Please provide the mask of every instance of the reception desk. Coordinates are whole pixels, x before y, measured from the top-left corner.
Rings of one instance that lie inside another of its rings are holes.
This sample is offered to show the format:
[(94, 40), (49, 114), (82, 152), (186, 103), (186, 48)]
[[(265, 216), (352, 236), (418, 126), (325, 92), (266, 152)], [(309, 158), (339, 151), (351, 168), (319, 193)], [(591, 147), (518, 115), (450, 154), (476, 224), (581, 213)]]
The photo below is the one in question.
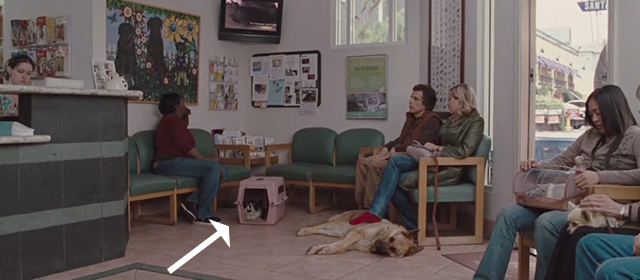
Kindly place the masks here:
[(18, 122), (35, 129), (35, 136), (21, 137), (0, 137), (0, 278), (4, 280), (17, 280), (32, 279), (110, 260), (124, 256), (128, 240), (127, 215), (128, 162), (127, 157), (127, 99), (140, 99), (142, 92), (132, 91), (85, 90), (23, 86), (0, 85), (0, 94), (16, 94), (20, 96)]

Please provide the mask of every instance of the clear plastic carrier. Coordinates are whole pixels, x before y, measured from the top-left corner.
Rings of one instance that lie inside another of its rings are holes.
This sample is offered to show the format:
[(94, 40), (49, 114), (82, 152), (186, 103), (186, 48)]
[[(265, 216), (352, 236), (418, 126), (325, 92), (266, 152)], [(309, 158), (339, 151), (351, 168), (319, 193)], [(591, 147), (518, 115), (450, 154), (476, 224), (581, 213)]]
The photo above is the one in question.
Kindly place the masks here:
[(562, 166), (550, 166), (546, 168), (535, 168), (527, 170), (522, 170), (515, 175), (513, 186), (513, 191), (516, 197), (517, 204), (528, 207), (538, 208), (550, 210), (568, 210), (568, 204), (570, 201), (576, 204), (584, 197), (586, 191), (578, 188), (575, 183), (574, 179), (576, 174), (573, 168)]

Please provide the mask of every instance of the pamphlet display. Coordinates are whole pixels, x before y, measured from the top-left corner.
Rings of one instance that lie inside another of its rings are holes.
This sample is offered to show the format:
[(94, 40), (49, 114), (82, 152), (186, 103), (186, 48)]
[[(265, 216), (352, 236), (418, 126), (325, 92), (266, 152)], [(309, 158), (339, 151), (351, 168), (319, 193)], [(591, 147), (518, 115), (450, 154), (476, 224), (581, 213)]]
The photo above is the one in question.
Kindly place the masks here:
[(58, 17), (42, 16), (32, 19), (15, 19), (10, 21), (11, 27), (11, 40), (13, 49), (10, 55), (27, 54), (35, 63), (36, 65), (31, 78), (57, 77), (71, 77), (70, 65), (69, 34), (69, 15), (56, 16)]

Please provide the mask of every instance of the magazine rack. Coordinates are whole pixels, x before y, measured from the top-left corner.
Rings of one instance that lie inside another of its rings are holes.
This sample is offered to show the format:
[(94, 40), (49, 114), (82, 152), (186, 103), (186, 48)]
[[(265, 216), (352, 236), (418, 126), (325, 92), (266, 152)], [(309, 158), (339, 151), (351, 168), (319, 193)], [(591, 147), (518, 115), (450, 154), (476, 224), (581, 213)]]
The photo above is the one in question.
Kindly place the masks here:
[(569, 201), (578, 204), (583, 197), (586, 191), (578, 188), (574, 182), (575, 173), (573, 169), (561, 166), (550, 166), (552, 167), (542, 169), (538, 168), (527, 170), (523, 170), (516, 174), (513, 185), (513, 191), (516, 197), (516, 202), (522, 206), (552, 210), (567, 210)]

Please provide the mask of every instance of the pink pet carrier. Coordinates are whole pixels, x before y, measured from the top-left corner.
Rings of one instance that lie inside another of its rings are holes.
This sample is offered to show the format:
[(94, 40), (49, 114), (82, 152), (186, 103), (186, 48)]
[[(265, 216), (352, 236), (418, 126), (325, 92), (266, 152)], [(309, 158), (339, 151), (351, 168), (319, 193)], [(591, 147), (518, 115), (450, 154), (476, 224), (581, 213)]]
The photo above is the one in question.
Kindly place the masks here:
[(236, 204), (238, 210), (239, 224), (262, 225), (274, 225), (285, 215), (285, 202), (287, 198), (283, 177), (251, 177), (244, 180), (240, 183)]

